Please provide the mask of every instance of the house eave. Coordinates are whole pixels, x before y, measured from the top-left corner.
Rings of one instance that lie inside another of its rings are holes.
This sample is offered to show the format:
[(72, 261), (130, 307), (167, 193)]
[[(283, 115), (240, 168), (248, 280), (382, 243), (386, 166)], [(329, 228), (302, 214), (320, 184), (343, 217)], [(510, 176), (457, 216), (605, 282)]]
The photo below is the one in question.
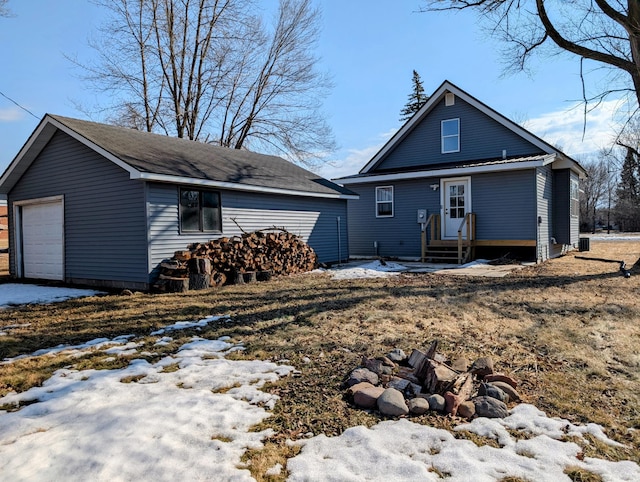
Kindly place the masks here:
[(382, 182), (423, 178), (435, 178), (452, 177), (475, 174), (499, 172), (531, 169), (544, 166), (554, 162), (555, 156), (549, 155), (536, 160), (513, 163), (475, 166), (428, 170), (412, 171), (408, 172), (371, 175), (349, 178), (334, 179), (334, 182), (344, 185), (360, 184), (372, 182)]
[(250, 192), (256, 192), (270, 194), (277, 194), (293, 196), (334, 199), (354, 200), (359, 199), (359, 195), (352, 195), (337, 193), (324, 193), (305, 191), (300, 191), (269, 187), (251, 185), (186, 177), (182, 177), (160, 174), (148, 173), (136, 171), (136, 173), (131, 173), (130, 178), (154, 182), (177, 184), (205, 187), (237, 191)]

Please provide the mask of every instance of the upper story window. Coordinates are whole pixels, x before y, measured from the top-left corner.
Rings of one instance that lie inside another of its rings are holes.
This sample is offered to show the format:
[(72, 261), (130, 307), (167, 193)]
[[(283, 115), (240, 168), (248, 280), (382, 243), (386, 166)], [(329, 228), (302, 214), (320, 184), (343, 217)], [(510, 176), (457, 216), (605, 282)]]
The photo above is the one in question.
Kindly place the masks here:
[(570, 197), (571, 195), (570, 204), (570, 212), (572, 217), (579, 217), (579, 184), (577, 180), (571, 178), (570, 185)]
[(381, 187), (376, 187), (376, 217), (393, 217), (393, 205), (394, 201), (393, 186), (383, 186)]
[(450, 119), (441, 121), (441, 149), (442, 153), (451, 153), (460, 151), (460, 121), (457, 117), (456, 119)]
[(220, 203), (220, 193), (213, 191), (204, 191), (185, 188), (180, 188), (180, 204), (179, 208), (180, 224), (180, 232), (222, 232), (222, 227)]

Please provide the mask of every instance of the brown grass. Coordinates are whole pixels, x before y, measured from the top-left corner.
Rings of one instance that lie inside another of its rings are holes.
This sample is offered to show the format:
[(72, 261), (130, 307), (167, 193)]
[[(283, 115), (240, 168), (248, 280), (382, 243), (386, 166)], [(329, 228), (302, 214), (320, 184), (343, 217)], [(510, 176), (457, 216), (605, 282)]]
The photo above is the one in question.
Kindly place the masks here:
[[(181, 320), (194, 320), (212, 314), (230, 314), (234, 323), (216, 324), (203, 333), (209, 337), (228, 335), (245, 342), (247, 350), (234, 357), (286, 359), (303, 373), (300, 377), (290, 377), (266, 388), (282, 397), (269, 419), (255, 429), (274, 428), (266, 461), (260, 461), (261, 451), (250, 453), (251, 467), (267, 467), (288, 450), (283, 441), (310, 433), (336, 435), (355, 424), (374, 425), (381, 418), (352, 407), (342, 389), (344, 378), (363, 356), (377, 356), (397, 346), (407, 351), (427, 346), (432, 340), (439, 339), (441, 351), (451, 357), (462, 355), (469, 359), (490, 354), (497, 368), (518, 378), (523, 399), (551, 415), (566, 418), (575, 423), (595, 422), (604, 426), (607, 434), (628, 447), (619, 449), (593, 443), (583, 448), (589, 456), (640, 461), (640, 431), (629, 429), (640, 429), (640, 303), (640, 268), (633, 267), (631, 279), (621, 276), (618, 264), (576, 259), (576, 255), (624, 260), (630, 269), (640, 256), (640, 242), (604, 242), (592, 240), (589, 253), (574, 253), (537, 266), (523, 268), (502, 279), (423, 274), (372, 280), (332, 281), (326, 273), (275, 279), (270, 282), (183, 294), (90, 297), (47, 306), (30, 306), (0, 311), (0, 326), (25, 324), (0, 338), (0, 358), (31, 352), (41, 348), (130, 333), (142, 336), (164, 325)], [(0, 395), (38, 384), (57, 368), (73, 363), (65, 359), (45, 357), (0, 367)], [(448, 429), (460, 422), (454, 419), (426, 414), (413, 420)], [(190, 333), (177, 334), (173, 349)], [(253, 475), (263, 481), (260, 469), (253, 470)]]

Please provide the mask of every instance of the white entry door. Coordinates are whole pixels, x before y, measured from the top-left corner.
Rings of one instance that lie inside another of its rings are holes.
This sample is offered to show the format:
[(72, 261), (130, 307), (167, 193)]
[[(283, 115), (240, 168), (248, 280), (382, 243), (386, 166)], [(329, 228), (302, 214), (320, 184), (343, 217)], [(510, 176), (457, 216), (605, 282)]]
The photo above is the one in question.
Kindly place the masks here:
[[(457, 179), (442, 180), (442, 203), (444, 212), (442, 218), (442, 225), (443, 239), (457, 239), (458, 234), (458, 230), (467, 212), (471, 211), (470, 200), (470, 178), (461, 178)], [(466, 229), (463, 229), (462, 235), (466, 240)]]
[(56, 280), (64, 280), (64, 271), (63, 267), (64, 257), (64, 247), (63, 227), (64, 221), (62, 201), (23, 205), (21, 211), (21, 224), (23, 277), (30, 278)]

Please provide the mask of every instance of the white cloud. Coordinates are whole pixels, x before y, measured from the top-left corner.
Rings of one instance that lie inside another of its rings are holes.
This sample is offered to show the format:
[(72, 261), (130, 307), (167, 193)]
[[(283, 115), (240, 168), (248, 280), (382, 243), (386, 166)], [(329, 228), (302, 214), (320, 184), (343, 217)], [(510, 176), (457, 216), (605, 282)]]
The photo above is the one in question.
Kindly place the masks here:
[(584, 111), (582, 103), (576, 103), (567, 109), (548, 113), (522, 123), (525, 128), (551, 144), (558, 147), (568, 155), (575, 156), (596, 152), (602, 148), (610, 147), (614, 141), (619, 126), (615, 121), (615, 115), (620, 106), (620, 102), (616, 100), (610, 100), (602, 103), (587, 114), (585, 127)]
[(373, 157), (382, 147), (395, 133), (395, 128), (378, 135), (375, 144), (359, 149), (353, 148), (345, 150), (346, 154), (344, 158), (340, 159), (329, 160), (318, 169), (318, 174), (328, 179), (334, 179), (350, 175), (357, 174)]
[(16, 107), (10, 107), (8, 108), (0, 108), (0, 122), (12, 122), (24, 119), (25, 113), (20, 108)]

